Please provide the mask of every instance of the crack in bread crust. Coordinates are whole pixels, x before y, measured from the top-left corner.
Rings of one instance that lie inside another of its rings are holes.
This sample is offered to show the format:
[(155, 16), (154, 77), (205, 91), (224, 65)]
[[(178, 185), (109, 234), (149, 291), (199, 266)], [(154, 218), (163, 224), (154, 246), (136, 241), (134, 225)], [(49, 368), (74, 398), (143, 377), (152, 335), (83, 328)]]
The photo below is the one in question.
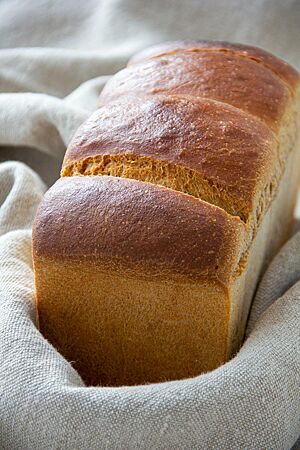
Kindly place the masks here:
[[(90, 157), (80, 160), (68, 165), (62, 169), (61, 177), (84, 176), (111, 176), (119, 178), (127, 178), (162, 186), (185, 194), (218, 207), (230, 215), (238, 217), (245, 225), (247, 221), (246, 212), (240, 211), (237, 213), (233, 205), (231, 209), (228, 202), (231, 198), (227, 195), (225, 202), (226, 193), (222, 192), (221, 198), (217, 185), (206, 179), (197, 172), (183, 167), (176, 164), (167, 163), (147, 157), (125, 154), (127, 155), (101, 155), (94, 157)], [(246, 263), (251, 242), (249, 242), (241, 255), (236, 268), (232, 277), (238, 276), (241, 272)]]
[(62, 170), (61, 176), (76, 176), (81, 175), (85, 176), (104, 175), (108, 175), (123, 178), (128, 178), (151, 183), (169, 188), (189, 195), (200, 199), (219, 207), (231, 215), (240, 217), (242, 221), (246, 222), (247, 218), (246, 211), (242, 206), (239, 206), (239, 199), (234, 200), (225, 192), (220, 193), (220, 187), (216, 184), (202, 176), (199, 172), (174, 164), (148, 157), (131, 154), (115, 155), (106, 154), (93, 157), (88, 157), (68, 165)]

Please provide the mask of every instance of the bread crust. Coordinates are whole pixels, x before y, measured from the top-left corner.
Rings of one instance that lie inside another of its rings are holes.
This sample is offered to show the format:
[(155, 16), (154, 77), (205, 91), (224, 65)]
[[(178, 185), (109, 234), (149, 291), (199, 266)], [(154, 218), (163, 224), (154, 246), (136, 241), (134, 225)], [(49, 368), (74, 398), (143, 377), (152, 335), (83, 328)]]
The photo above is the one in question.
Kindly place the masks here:
[(291, 89), (297, 88), (299, 81), (299, 72), (286, 62), (270, 53), (260, 48), (238, 43), (232, 43), (224, 41), (214, 41), (202, 40), (198, 41), (194, 40), (184, 40), (182, 41), (175, 41), (167, 42), (149, 47), (134, 55), (130, 60), (128, 65), (135, 64), (147, 59), (156, 58), (168, 54), (184, 52), (198, 52), (215, 50), (225, 53), (230, 52), (241, 57), (251, 59), (259, 64), (262, 64), (269, 69), (270, 69), (289, 85)]
[(271, 70), (251, 59), (243, 58), (236, 54), (210, 50), (212, 51), (194, 52), (190, 51), (166, 54), (160, 57), (143, 60), (136, 64), (131, 65), (119, 72), (107, 82), (99, 98), (99, 106), (128, 94), (139, 95), (147, 94), (152, 95), (165, 93), (169, 95), (189, 95), (196, 97), (208, 98), (226, 103), (249, 113), (262, 120), (273, 130), (277, 130), (287, 105), (291, 100), (292, 93), (286, 83)]
[(103, 272), (119, 273), (126, 277), (152, 278), (156, 280), (177, 280), (190, 283), (203, 279), (226, 285), (237, 268), (244, 249), (245, 235), (245, 226), (239, 218), (231, 216), (219, 208), (189, 196), (163, 187), (128, 179), (103, 176), (101, 177), (79, 177), (63, 178), (57, 181), (46, 194), (39, 208), (33, 231), (33, 251), (34, 259), (54, 259), (68, 261), (88, 261), (102, 268)]

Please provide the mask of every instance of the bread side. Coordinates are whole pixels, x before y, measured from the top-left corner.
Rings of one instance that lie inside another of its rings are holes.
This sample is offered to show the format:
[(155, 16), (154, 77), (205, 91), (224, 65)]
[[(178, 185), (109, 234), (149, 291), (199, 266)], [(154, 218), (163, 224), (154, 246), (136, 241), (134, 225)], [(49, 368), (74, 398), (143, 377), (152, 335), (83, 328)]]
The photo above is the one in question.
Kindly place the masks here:
[(237, 351), (243, 341), (244, 332), (252, 300), (259, 278), (280, 248), (288, 238), (294, 221), (294, 211), (299, 187), (300, 177), (300, 138), (292, 151), (287, 157), (285, 170), (274, 199), (270, 207), (262, 218), (261, 223), (254, 238), (245, 255), (244, 261), (239, 262), (240, 274), (236, 273), (235, 279), (231, 286), (231, 307), (229, 327), (229, 357)]
[(36, 258), (35, 268), (36, 278), (36, 292), (38, 305), (40, 329), (43, 334), (76, 369), (87, 385), (115, 386), (140, 384), (185, 378), (195, 376), (213, 369), (224, 363), (228, 357), (228, 341), (230, 305), (231, 300), (228, 290), (218, 283), (210, 282), (182, 283), (177, 280), (163, 281), (155, 279), (122, 276), (114, 271), (104, 272), (100, 265), (90, 261), (71, 261), (62, 259)]

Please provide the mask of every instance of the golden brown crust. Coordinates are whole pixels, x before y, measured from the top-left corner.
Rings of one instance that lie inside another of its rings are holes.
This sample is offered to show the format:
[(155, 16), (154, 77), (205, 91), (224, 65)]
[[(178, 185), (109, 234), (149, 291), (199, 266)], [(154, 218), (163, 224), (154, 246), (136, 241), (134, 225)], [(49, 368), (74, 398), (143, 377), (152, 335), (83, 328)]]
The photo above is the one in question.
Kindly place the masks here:
[(46, 194), (38, 212), (33, 232), (34, 256), (35, 260), (50, 259), (69, 261), (88, 261), (102, 268), (103, 272), (122, 273), (126, 276), (147, 277), (170, 280), (176, 278), (188, 281), (206, 279), (226, 284), (237, 266), (243, 249), (244, 235), (244, 226), (240, 219), (229, 216), (223, 210), (194, 198), (162, 187), (138, 181), (105, 176), (101, 177), (75, 177), (59, 179)]
[(242, 58), (235, 54), (213, 51), (208, 52), (184, 52), (172, 54), (167, 54), (159, 58), (149, 59), (128, 67), (116, 74), (105, 86), (99, 98), (99, 105), (102, 105), (123, 95), (131, 94), (136, 95), (147, 94), (151, 95), (164, 93), (170, 95), (186, 94), (195, 97), (201, 97), (213, 99), (232, 105), (261, 119), (273, 129), (276, 130), (288, 104), (291, 100), (291, 93), (287, 86), (274, 72), (250, 59)]
[(174, 53), (178, 53), (182, 51), (197, 52), (215, 50), (225, 53), (227, 52), (231, 52), (242, 57), (248, 58), (260, 64), (262, 64), (273, 71), (277, 75), (289, 85), (292, 89), (299, 84), (299, 74), (294, 68), (284, 61), (268, 52), (259, 48), (237, 43), (231, 43), (224, 41), (200, 41), (186, 40), (184, 41), (180, 41), (166, 42), (146, 49), (138, 53), (129, 61), (129, 65), (138, 63), (146, 59), (155, 58), (167, 54)]
[(220, 196), (228, 197), (229, 209), (247, 220), (247, 216), (254, 208), (253, 203), (257, 192), (263, 189), (270, 176), (272, 162), (276, 157), (276, 138), (264, 123), (234, 107), (211, 100), (184, 96), (156, 95), (157, 96), (124, 97), (97, 110), (79, 129), (68, 148), (64, 160), (63, 175), (71, 163), (97, 155), (121, 155), (128, 154), (146, 157), (178, 165), (197, 172), (220, 192)]

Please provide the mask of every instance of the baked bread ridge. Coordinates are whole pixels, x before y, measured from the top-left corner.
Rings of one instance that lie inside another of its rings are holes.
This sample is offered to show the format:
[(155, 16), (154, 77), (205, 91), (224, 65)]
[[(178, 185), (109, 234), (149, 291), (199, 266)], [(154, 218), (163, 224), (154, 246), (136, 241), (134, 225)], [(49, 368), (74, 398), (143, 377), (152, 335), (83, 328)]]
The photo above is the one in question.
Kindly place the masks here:
[(129, 60), (128, 65), (135, 64), (147, 59), (156, 58), (178, 52), (199, 52), (218, 51), (224, 53), (232, 53), (241, 57), (250, 59), (265, 66), (270, 69), (289, 85), (292, 89), (299, 84), (299, 72), (286, 62), (276, 56), (261, 48), (243, 44), (223, 41), (216, 41), (202, 40), (198, 41), (194, 40), (184, 40), (182, 41), (170, 41), (147, 48), (137, 53)]
[(130, 65), (110, 78), (103, 89), (99, 98), (99, 106), (103, 105), (110, 101), (131, 93), (135, 95), (145, 94), (152, 95), (165, 93), (169, 95), (187, 94), (196, 97), (208, 98), (227, 103), (259, 118), (276, 131), (286, 107), (291, 101), (292, 93), (289, 85), (269, 68), (251, 59), (243, 58), (233, 53), (226, 53), (215, 50), (200, 52), (182, 52), (166, 54), (159, 57), (143, 60), (136, 64)]

